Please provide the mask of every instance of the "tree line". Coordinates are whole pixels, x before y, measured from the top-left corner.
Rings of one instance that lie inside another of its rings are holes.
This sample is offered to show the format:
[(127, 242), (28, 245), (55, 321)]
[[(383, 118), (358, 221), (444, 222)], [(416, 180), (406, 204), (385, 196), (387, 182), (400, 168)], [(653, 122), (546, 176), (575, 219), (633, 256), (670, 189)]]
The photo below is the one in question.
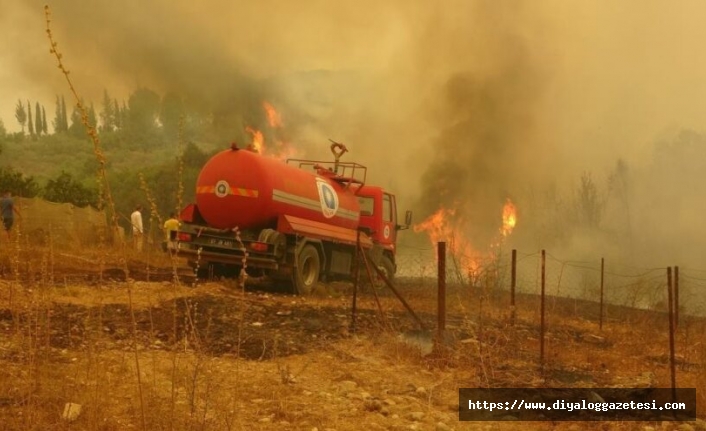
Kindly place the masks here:
[(231, 141), (249, 142), (251, 138), (244, 130), (244, 124), (264, 129), (265, 118), (262, 112), (261, 99), (249, 101), (235, 99), (224, 106), (208, 106), (188, 99), (175, 91), (160, 95), (149, 88), (139, 87), (124, 100), (114, 96), (106, 88), (99, 103), (81, 103), (86, 109), (86, 118), (60, 94), (56, 96), (53, 118), (47, 116), (47, 109), (40, 103), (22, 99), (16, 104), (15, 117), (22, 130), (16, 133), (8, 133), (0, 119), (0, 189), (12, 191), (16, 196), (39, 197), (55, 202), (69, 202), (79, 206), (101, 206), (97, 177), (98, 165), (90, 145), (85, 123), (97, 130), (107, 162), (108, 179), (117, 210), (127, 215), (137, 203), (148, 209), (144, 187), (148, 187), (162, 217), (193, 200), (198, 172), (213, 152), (224, 148)]
[(42, 187), (33, 176), (27, 176), (22, 173), (11, 168), (0, 168), (0, 190), (5, 191), (11, 191), (14, 195), (28, 198), (41, 197), (51, 202), (64, 203), (68, 202), (80, 207), (85, 207), (89, 205), (97, 207), (98, 198), (97, 190), (84, 185), (70, 174), (63, 171), (56, 177), (49, 179)]
[(43, 134), (48, 134), (48, 130), (46, 116), (46, 109), (37, 102), (35, 103), (34, 118), (33, 120), (32, 105), (29, 100), (27, 101), (25, 110), (25, 105), (22, 100), (18, 100), (15, 110), (15, 117), (22, 128), (22, 134), (25, 134), (25, 126), (27, 126), (29, 135), (33, 137)]

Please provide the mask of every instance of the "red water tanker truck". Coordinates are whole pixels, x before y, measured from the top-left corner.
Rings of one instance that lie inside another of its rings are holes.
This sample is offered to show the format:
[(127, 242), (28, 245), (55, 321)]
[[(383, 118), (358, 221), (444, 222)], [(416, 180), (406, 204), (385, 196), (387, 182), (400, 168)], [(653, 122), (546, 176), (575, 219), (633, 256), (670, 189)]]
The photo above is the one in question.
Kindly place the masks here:
[(298, 294), (309, 294), (318, 281), (351, 278), (354, 268), (357, 241), (369, 257), (391, 280), (396, 271), (396, 240), (398, 231), (410, 227), (412, 213), (407, 211), (404, 225), (398, 224), (395, 196), (379, 187), (366, 184), (367, 167), (356, 163), (341, 162), (340, 158), (347, 150), (343, 144), (333, 142), (331, 148), (335, 161), (290, 159), (285, 162), (234, 146), (212, 157), (201, 170), (196, 184), (196, 203), (188, 205), (180, 214), (182, 225), (177, 233), (178, 255), (186, 257), (192, 266), (201, 271), (239, 273), (244, 266), (248, 275), (266, 275), (276, 279), (289, 281)]

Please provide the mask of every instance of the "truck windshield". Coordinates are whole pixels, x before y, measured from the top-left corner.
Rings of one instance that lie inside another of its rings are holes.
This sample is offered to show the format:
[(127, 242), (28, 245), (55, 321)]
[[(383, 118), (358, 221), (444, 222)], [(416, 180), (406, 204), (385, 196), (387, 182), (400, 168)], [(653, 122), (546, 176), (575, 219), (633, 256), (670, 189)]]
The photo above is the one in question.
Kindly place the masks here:
[(366, 197), (358, 196), (358, 201), (360, 206), (361, 216), (372, 216), (374, 207), (374, 201), (372, 197)]

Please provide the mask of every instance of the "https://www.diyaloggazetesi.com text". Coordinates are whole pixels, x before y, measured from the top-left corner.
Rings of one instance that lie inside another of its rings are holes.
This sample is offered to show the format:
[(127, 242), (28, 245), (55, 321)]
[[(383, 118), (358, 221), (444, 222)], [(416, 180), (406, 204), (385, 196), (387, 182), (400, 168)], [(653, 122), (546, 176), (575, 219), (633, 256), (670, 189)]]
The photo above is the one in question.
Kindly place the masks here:
[(476, 388), (464, 388), (459, 390), (459, 419), (465, 421), (532, 420), (640, 420), (695, 420), (696, 404), (696, 392), (694, 388), (679, 389), (659, 388), (575, 388), (568, 389), (556, 388), (504, 388), (498, 389)]

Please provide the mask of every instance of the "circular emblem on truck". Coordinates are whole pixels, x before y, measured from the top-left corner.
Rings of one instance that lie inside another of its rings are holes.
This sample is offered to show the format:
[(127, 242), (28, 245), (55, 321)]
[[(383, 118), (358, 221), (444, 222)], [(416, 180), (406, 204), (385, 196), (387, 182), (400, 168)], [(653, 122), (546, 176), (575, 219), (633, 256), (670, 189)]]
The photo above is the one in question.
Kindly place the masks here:
[(388, 225), (384, 226), (383, 235), (385, 239), (389, 239), (390, 235), (390, 226)]
[(230, 192), (230, 187), (228, 183), (224, 180), (223, 180), (216, 182), (215, 189), (215, 195), (218, 197), (222, 197), (220, 198), (227, 196)]
[(317, 178), (317, 186), (319, 194), (322, 213), (326, 218), (332, 218), (338, 210), (339, 202), (337, 194), (335, 190), (330, 184), (323, 180)]

